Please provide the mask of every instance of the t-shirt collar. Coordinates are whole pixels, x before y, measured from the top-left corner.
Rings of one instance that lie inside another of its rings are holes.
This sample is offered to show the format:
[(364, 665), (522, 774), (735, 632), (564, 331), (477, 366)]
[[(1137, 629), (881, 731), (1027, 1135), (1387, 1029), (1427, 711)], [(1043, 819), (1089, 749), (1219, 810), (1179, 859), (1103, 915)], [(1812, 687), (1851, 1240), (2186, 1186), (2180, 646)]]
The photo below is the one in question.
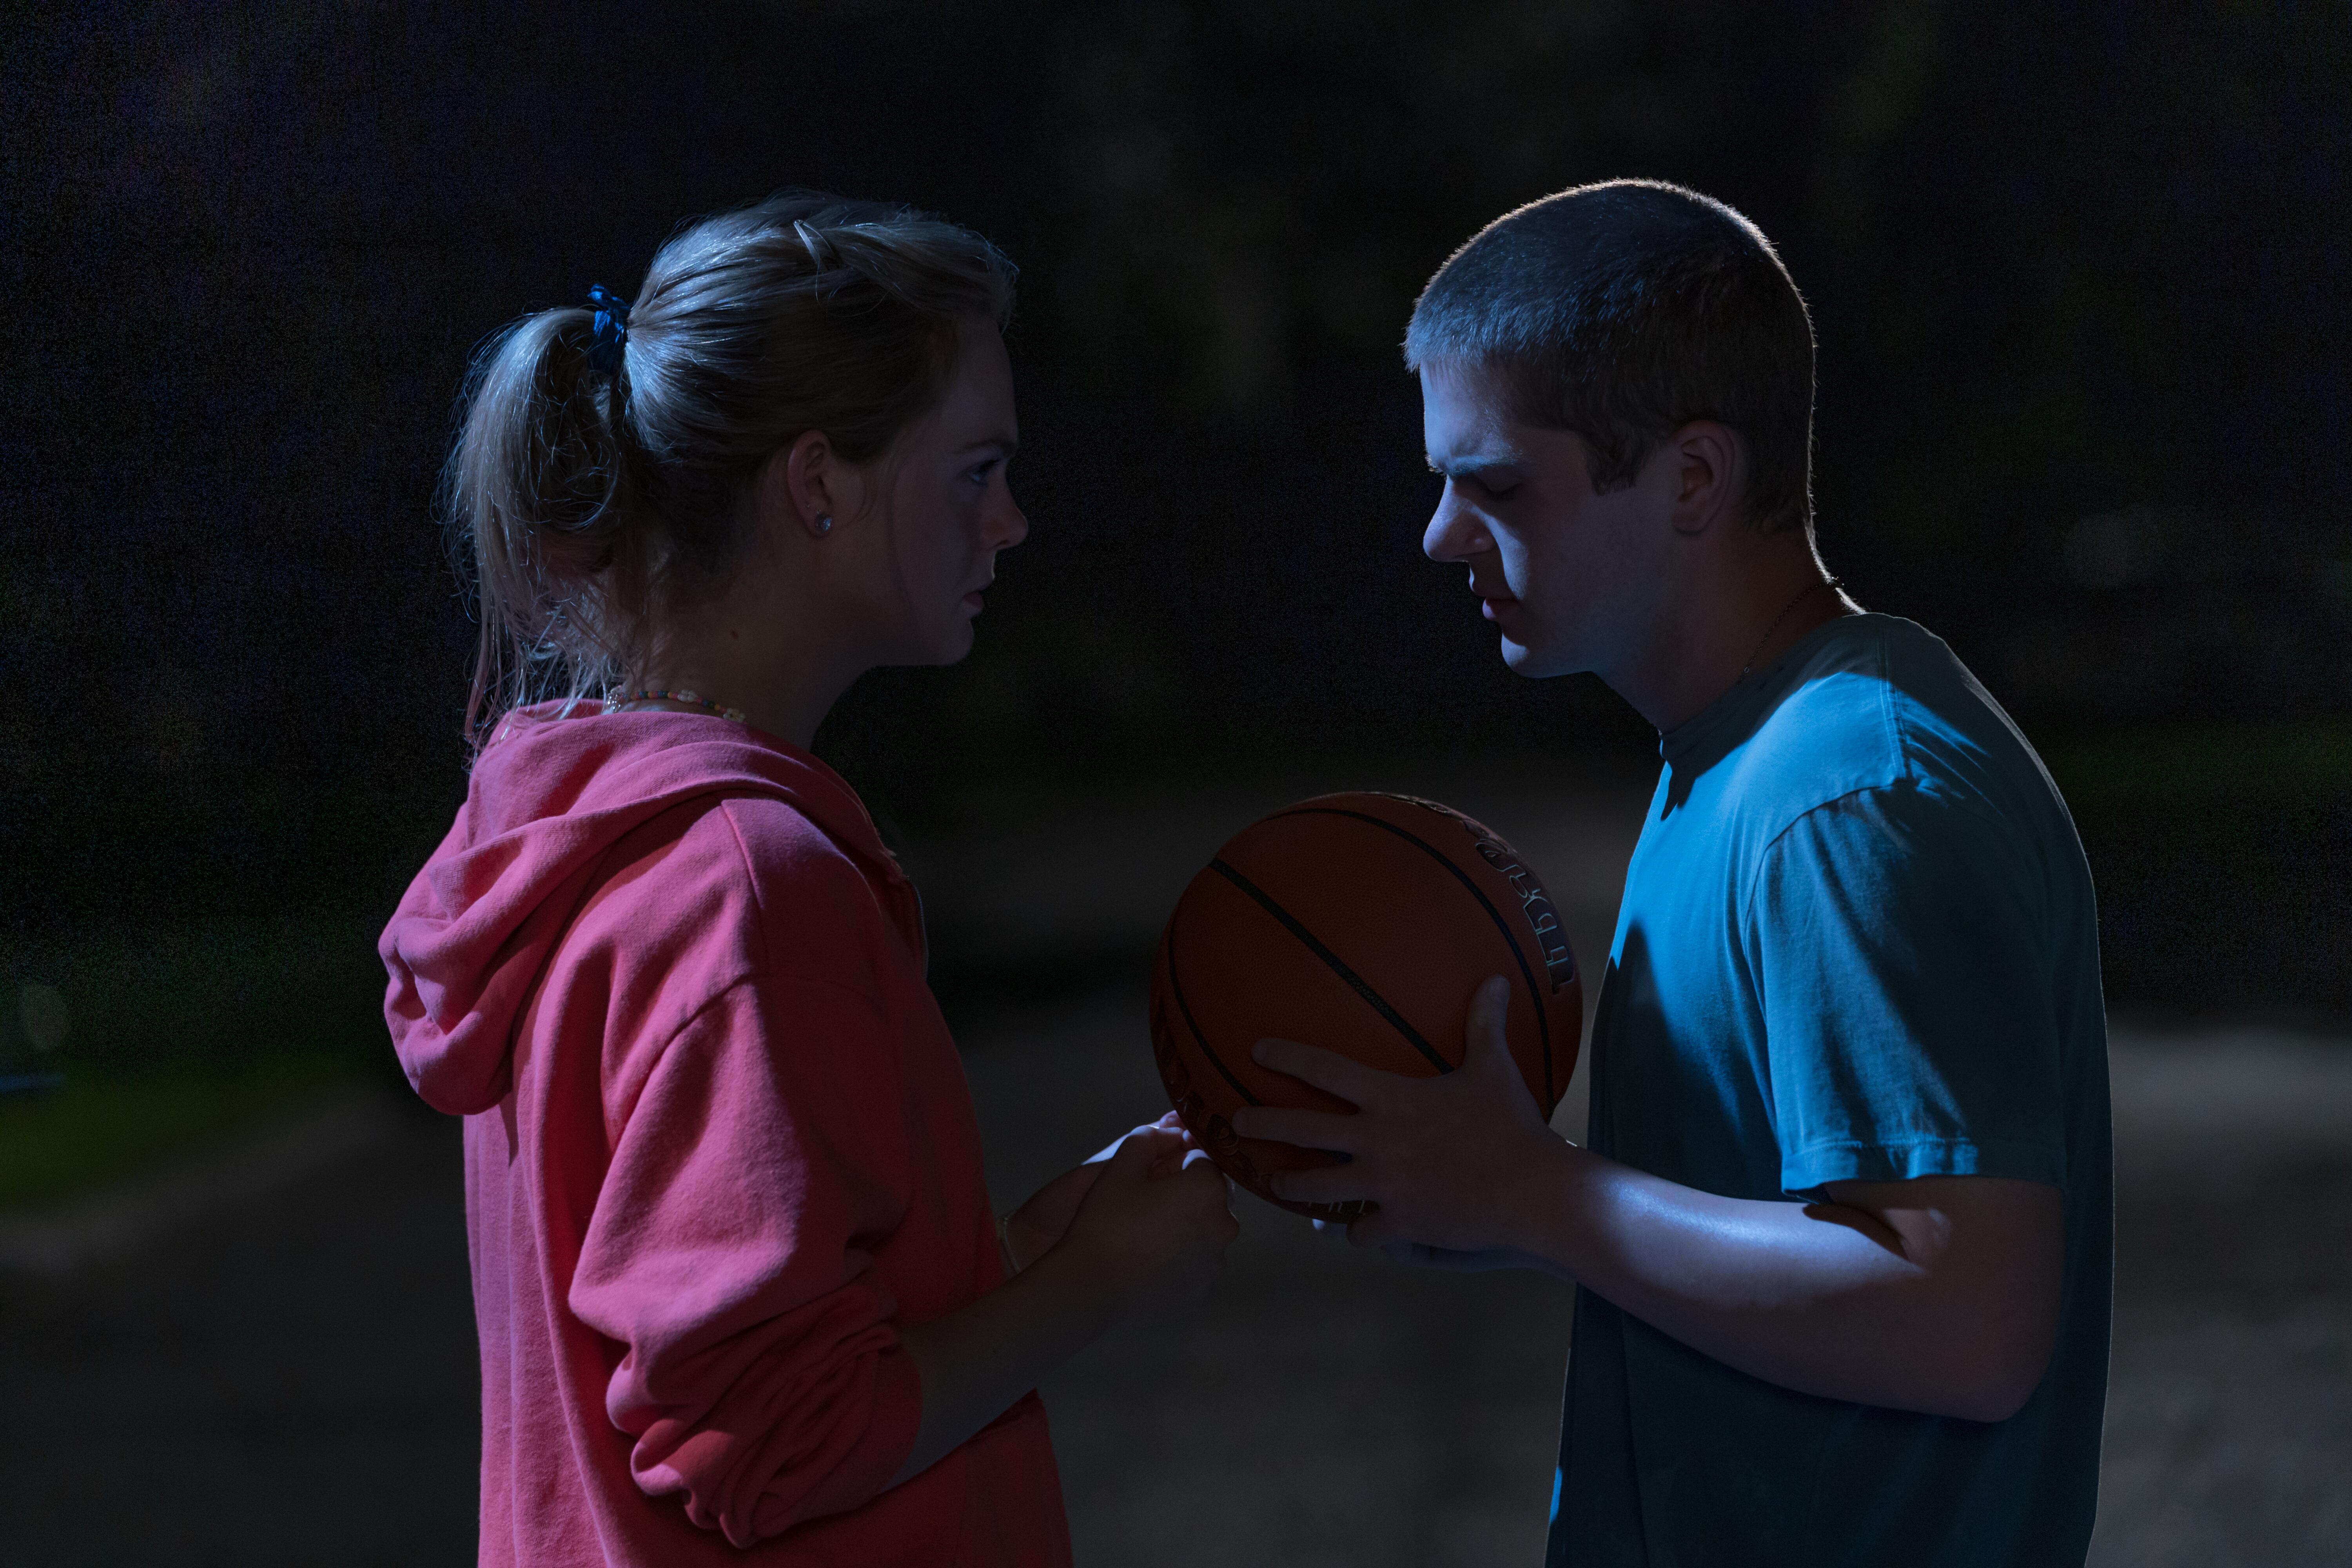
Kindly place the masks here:
[(1768, 666), (1739, 679), (1705, 709), (1672, 730), (1660, 731), (1659, 752), (1668, 767), (1680, 771), (1704, 771), (1750, 736), (1801, 679), (1811, 653), (1842, 633), (1840, 629), (1870, 617), (1864, 615), (1836, 616), (1806, 634)]

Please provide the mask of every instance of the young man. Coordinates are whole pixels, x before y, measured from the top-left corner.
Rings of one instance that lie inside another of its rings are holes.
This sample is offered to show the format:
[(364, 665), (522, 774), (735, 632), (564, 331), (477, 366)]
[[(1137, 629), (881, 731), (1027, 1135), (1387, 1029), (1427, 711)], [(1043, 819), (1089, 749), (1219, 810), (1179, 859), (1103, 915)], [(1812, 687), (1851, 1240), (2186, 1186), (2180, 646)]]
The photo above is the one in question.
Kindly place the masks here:
[(2067, 812), (2030, 746), (1944, 644), (1910, 621), (1860, 612), (1822, 571), (1810, 528), (1812, 332), (1801, 300), (1763, 235), (1722, 204), (1669, 185), (1625, 181), (1569, 191), (1499, 218), (1445, 263), (1415, 307), (1406, 353), (1423, 387), (1428, 458), (1446, 484), (1423, 544), (1432, 559), (1465, 564), (1509, 666), (1530, 678), (1592, 670), (1659, 729), (1664, 766), (1629, 874), (1592, 1039), (1590, 1146), (1567, 1144), (1546, 1127), (1501, 1045), (1507, 987), (1492, 982), (1472, 1005), (1469, 1061), (1439, 1079), (1394, 1079), (1304, 1043), (1263, 1041), (1258, 1059), (1347, 1098), (1357, 1115), (1247, 1109), (1236, 1131), (1346, 1152), (1349, 1163), (1279, 1179), (1286, 1196), (1376, 1205), (1350, 1237), (1425, 1263), (1542, 1268), (1580, 1286), (1550, 1540), (1552, 1564), (1790, 1564), (1927, 1568), (2083, 1562), (2095, 1510), (2110, 1308), (2111, 1185), (2105, 1032), (2091, 882)]

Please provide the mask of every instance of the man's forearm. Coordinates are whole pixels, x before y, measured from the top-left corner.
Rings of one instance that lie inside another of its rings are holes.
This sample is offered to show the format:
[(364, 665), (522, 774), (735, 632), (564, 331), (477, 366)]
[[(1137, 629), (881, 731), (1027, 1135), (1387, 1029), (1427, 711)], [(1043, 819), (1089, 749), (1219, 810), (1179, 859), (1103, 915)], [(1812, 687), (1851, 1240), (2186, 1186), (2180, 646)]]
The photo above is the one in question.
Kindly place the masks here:
[(2024, 1205), (2030, 1226), (2043, 1230), (2042, 1208), (2055, 1219), (2055, 1190), (1978, 1177), (1872, 1185), (1874, 1194), (1911, 1188), (1900, 1201), (1918, 1205), (1898, 1215), (1853, 1206), (1725, 1198), (1651, 1176), (1570, 1144), (1555, 1144), (1540, 1177), (1525, 1184), (1517, 1246), (1536, 1266), (1573, 1279), (1652, 1326), (1728, 1364), (1775, 1384), (1823, 1396), (1979, 1420), (2004, 1419), (2029, 1395), (2047, 1361), (2055, 1281), (1993, 1275), (1974, 1234), (1952, 1246), (1958, 1229), (1983, 1230), (1988, 1221), (1972, 1214), (1967, 1228), (1950, 1225), (1949, 1205)]
[(1574, 1279), (1657, 1329), (1740, 1370), (1805, 1393), (1929, 1413), (1994, 1421), (2013, 1413), (2040, 1380), (2054, 1342), (2063, 1275), (2063, 1200), (2053, 1185), (1975, 1175), (1831, 1184), (1828, 1205), (1724, 1198), (1646, 1174), (1564, 1142), (1546, 1126), (1508, 1051), (1504, 1027), (1507, 986), (1498, 978), (1482, 986), (1471, 1008), (1463, 1066), (1432, 1079), (1389, 1074), (1299, 1041), (1260, 1040), (1255, 1059), (1352, 1103), (1355, 1113), (1245, 1106), (1233, 1119), (1238, 1133), (1344, 1153), (1344, 1163), (1276, 1176), (1276, 1192), (1295, 1202), (1369, 1205), (1349, 1235), (1368, 1247), (1442, 1249), (1431, 1260), (1484, 1268), (1507, 1256)]

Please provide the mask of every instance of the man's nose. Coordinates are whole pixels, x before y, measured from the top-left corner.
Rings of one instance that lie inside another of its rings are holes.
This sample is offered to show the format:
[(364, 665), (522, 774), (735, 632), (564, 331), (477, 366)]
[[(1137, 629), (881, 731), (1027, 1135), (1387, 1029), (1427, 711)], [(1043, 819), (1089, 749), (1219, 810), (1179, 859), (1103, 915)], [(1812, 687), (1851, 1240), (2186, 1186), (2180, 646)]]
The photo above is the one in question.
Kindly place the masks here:
[(1450, 483), (1443, 493), (1423, 534), (1422, 545), (1425, 557), (1441, 563), (1455, 563), (1492, 547), (1484, 529), (1456, 498)]

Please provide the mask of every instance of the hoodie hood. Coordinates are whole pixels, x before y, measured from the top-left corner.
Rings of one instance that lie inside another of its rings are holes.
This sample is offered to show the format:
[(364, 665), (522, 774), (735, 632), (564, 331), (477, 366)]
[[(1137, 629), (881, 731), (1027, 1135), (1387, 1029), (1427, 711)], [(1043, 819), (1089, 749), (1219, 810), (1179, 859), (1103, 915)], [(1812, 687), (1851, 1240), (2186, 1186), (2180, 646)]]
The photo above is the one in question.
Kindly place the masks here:
[(514, 1031), (574, 912), (593, 887), (604, 854), (619, 839), (656, 815), (699, 797), (768, 797), (788, 803), (883, 879), (902, 878), (849, 784), (813, 754), (737, 722), (704, 715), (657, 711), (558, 718), (561, 703), (520, 710), (503, 735), (478, 756), (465, 804), (448, 835), (412, 883), (378, 943), (389, 977), (384, 1010), (396, 1052), (419, 1097), (444, 1112), (472, 1115), (499, 1104), (509, 1087)]

